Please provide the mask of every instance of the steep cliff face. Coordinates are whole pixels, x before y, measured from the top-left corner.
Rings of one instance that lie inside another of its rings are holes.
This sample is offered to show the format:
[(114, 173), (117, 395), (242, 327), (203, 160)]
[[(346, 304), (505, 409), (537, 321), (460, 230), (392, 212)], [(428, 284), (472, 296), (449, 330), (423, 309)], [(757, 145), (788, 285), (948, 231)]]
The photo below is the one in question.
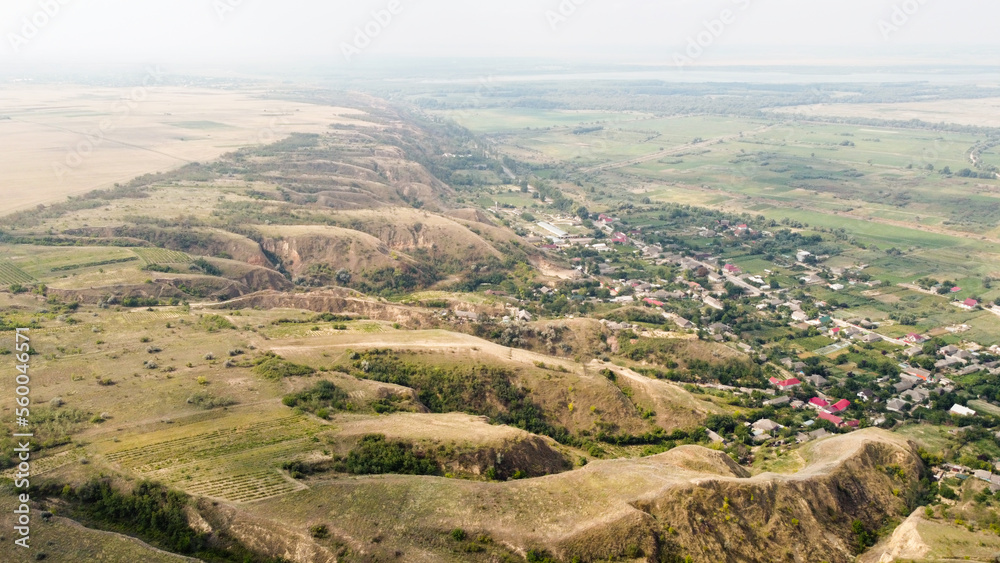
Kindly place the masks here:
[[(828, 458), (793, 475), (762, 474), (748, 479), (740, 477), (741, 468), (735, 468), (731, 476), (697, 478), (647, 497), (641, 497), (630, 503), (639, 514), (625, 514), (617, 526), (631, 521), (629, 537), (635, 536), (635, 529), (645, 529), (639, 544), (645, 553), (684, 555), (695, 561), (741, 563), (783, 561), (807, 562), (822, 561), (833, 563), (853, 561), (858, 545), (854, 527), (857, 520), (867, 530), (876, 530), (889, 520), (908, 512), (907, 499), (921, 477), (922, 465), (913, 448), (895, 441), (872, 440), (870, 436), (846, 436), (828, 441), (828, 452), (822, 443), (816, 444), (817, 454)], [(585, 530), (559, 540), (557, 551), (568, 558), (589, 551), (600, 551), (613, 556), (616, 543), (608, 544), (602, 530)], [(843, 453), (844, 445), (853, 445), (853, 451)]]
[[(871, 441), (827, 472), (814, 468), (792, 476), (760, 476), (750, 480), (705, 479), (672, 489), (657, 498), (638, 500), (633, 506), (652, 518), (648, 523), (668, 530), (665, 539), (673, 538), (687, 555), (698, 561), (726, 562), (811, 561), (847, 562), (853, 560), (857, 545), (853, 523), (859, 520), (867, 530), (877, 530), (889, 519), (908, 512), (905, 492), (916, 484), (920, 475), (920, 461), (912, 450)], [(907, 478), (890, 477), (884, 468), (891, 465), (902, 467)]]
[(343, 228), (319, 226), (285, 227), (267, 230), (269, 236), (262, 241), (262, 248), (280, 259), (284, 267), (295, 276), (307, 274), (312, 266), (322, 266), (333, 272), (343, 269), (356, 274), (362, 271), (396, 265), (402, 261), (400, 256), (392, 256), (386, 244), (371, 235)]

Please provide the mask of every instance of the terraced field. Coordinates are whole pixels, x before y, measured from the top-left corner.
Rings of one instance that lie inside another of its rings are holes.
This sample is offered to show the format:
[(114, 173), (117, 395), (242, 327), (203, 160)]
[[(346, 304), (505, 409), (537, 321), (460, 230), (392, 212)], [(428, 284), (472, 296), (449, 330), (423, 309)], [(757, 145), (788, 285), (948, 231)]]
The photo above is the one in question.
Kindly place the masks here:
[(187, 491), (195, 495), (219, 498), (236, 502), (248, 502), (277, 496), (306, 488), (284, 476), (276, 470), (263, 470), (257, 472), (235, 475), (202, 481), (183, 486)]
[(192, 258), (188, 255), (182, 252), (159, 248), (134, 248), (133, 252), (139, 256), (147, 265), (152, 264), (164, 264), (187, 263), (191, 262)]
[(0, 261), (0, 285), (7, 285), (29, 283), (36, 280), (32, 276), (28, 274), (9, 261)]
[[(55, 454), (40, 458), (32, 462), (32, 472), (36, 475), (42, 475), (70, 464), (78, 461), (84, 456), (84, 452), (79, 449), (71, 449)], [(14, 479), (17, 471), (16, 466), (0, 473), (0, 477), (7, 479)]]
[(140, 436), (129, 445), (104, 453), (105, 459), (134, 474), (164, 482), (194, 494), (236, 502), (250, 502), (305, 488), (279, 471), (280, 464), (315, 448), (312, 437), (323, 428), (303, 416), (289, 415), (288, 411), (272, 410), (261, 416), (250, 416), (246, 413), (191, 424)]
[(12, 247), (11, 263), (33, 278), (41, 279), (72, 275), (100, 269), (111, 270), (136, 266), (140, 259), (130, 249), (117, 247), (56, 247), (23, 245)]

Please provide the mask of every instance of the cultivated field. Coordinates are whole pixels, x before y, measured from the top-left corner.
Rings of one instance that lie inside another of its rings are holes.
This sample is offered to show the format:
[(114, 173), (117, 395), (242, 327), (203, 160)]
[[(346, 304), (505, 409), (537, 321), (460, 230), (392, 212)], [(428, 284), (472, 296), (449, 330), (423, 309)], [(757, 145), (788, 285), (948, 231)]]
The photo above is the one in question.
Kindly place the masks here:
[(781, 108), (782, 113), (789, 112), (805, 116), (859, 117), (898, 120), (908, 120), (917, 119), (932, 123), (945, 122), (988, 127), (1000, 127), (1000, 98), (981, 98), (977, 99), (958, 99), (886, 104), (822, 104)]

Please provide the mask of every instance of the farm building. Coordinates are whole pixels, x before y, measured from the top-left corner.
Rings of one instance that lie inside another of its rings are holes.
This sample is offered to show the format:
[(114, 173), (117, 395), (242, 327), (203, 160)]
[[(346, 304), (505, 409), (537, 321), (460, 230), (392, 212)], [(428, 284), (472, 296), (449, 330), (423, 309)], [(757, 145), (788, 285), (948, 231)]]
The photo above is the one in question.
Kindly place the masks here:
[(552, 236), (560, 239), (566, 237), (568, 233), (550, 223), (542, 221), (544, 222), (538, 222), (537, 225), (546, 231)]

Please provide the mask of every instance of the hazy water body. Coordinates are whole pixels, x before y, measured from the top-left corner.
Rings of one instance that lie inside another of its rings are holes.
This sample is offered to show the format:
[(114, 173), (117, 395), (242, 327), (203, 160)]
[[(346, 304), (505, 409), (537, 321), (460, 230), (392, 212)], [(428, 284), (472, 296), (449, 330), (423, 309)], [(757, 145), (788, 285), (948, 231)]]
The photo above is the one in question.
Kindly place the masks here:
[[(781, 70), (772, 68), (750, 69), (746, 68), (728, 69), (607, 71), (599, 72), (544, 72), (489, 75), (490, 83), (509, 83), (543, 81), (630, 81), (653, 80), (675, 83), (691, 83), (706, 82), (729, 83), (795, 84), (806, 83), (891, 83), (926, 82), (930, 83), (1000, 85), (1000, 67), (994, 69), (941, 71), (886, 69), (882, 70), (869, 68), (859, 71), (849, 69)], [(430, 78), (398, 78), (399, 81), (412, 81), (429, 84), (449, 84), (476, 83), (482, 80), (482, 76), (472, 77)]]

